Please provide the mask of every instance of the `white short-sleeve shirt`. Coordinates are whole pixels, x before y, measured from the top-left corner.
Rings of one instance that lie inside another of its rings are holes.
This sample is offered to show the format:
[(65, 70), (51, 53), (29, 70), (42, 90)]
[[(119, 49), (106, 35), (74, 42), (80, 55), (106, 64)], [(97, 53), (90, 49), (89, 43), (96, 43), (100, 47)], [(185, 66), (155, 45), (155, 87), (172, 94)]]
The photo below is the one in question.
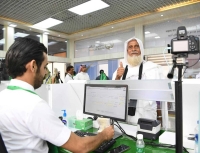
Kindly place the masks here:
[(17, 86), (23, 88), (23, 89), (12, 90), (8, 89), (3, 90), (0, 94), (0, 132), (6, 147), (9, 153), (48, 153), (48, 147), (45, 141), (47, 141), (57, 146), (61, 146), (68, 141), (70, 136), (71, 132), (59, 119), (54, 113), (51, 109), (46, 102), (37, 95), (27, 91), (23, 90), (24, 89), (34, 92), (34, 88), (29, 84), (20, 80), (12, 79), (9, 86)]

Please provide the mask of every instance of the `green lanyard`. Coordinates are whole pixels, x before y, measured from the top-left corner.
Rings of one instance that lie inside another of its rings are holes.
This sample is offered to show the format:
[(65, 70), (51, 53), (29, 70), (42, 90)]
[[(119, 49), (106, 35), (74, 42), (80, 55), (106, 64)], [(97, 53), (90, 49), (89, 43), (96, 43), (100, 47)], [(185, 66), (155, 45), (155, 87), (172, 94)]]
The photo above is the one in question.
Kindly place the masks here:
[(7, 89), (12, 90), (23, 90), (31, 93), (37, 95), (36, 93), (30, 90), (25, 89), (18, 86), (7, 86)]

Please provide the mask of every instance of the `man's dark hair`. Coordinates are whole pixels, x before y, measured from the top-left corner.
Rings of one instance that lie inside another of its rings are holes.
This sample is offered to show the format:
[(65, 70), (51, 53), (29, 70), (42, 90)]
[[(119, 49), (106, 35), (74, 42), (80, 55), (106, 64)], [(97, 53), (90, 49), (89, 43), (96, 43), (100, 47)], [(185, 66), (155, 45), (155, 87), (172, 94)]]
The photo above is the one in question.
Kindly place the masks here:
[(104, 70), (100, 70), (100, 74), (105, 72), (104, 71)]
[(39, 71), (41, 65), (44, 60), (43, 52), (47, 53), (47, 48), (41, 43), (32, 39), (28, 38), (17, 38), (13, 44), (11, 45), (6, 54), (6, 64), (7, 70), (9, 74), (12, 78), (16, 78), (18, 76), (22, 76), (26, 70), (26, 64), (32, 60), (35, 60)]
[(70, 71), (71, 68), (75, 68), (74, 67), (70, 65), (70, 66), (67, 67), (67, 72)]

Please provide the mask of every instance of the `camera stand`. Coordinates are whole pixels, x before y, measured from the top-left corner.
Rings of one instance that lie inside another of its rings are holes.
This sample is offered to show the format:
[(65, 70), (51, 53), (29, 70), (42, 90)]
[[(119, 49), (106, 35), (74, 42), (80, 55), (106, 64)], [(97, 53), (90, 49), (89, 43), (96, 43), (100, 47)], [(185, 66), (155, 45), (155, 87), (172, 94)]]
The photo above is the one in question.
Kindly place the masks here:
[(176, 153), (182, 153), (183, 151), (183, 125), (182, 108), (182, 72), (183, 66), (186, 66), (186, 64), (180, 63), (180, 64), (176, 62), (177, 58), (184, 58), (188, 57), (188, 54), (182, 54), (178, 55), (173, 55), (173, 66), (171, 72), (169, 72), (167, 76), (169, 79), (173, 78), (174, 68), (178, 67), (178, 81), (175, 81), (175, 114), (176, 136)]

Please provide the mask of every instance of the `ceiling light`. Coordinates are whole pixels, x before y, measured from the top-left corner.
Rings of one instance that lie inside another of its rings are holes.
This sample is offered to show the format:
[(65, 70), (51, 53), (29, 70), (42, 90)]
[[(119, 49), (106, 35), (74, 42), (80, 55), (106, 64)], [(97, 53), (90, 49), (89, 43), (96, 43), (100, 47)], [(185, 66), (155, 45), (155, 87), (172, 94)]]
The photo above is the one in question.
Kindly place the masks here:
[(81, 36), (83, 36), (82, 34)]
[(112, 28), (114, 28), (113, 26)]
[(58, 35), (59, 37), (61, 36), (59, 35)]
[(100, 41), (95, 41), (95, 43), (100, 43)]
[(66, 40), (65, 42), (67, 42)]
[(47, 32), (42, 33), (48, 35), (50, 33)]
[(157, 39), (161, 37), (157, 36), (155, 38)]
[(163, 16), (162, 14), (161, 16)]
[(0, 40), (0, 44), (5, 44), (5, 39), (4, 38)]
[(49, 18), (45, 20), (33, 25), (32, 27), (37, 28), (48, 28), (59, 24), (63, 22), (64, 21), (61, 21), (56, 19), (50, 18)]
[(41, 35), (36, 35), (37, 37), (41, 37)]
[(68, 10), (75, 13), (80, 15), (84, 15), (89, 13), (105, 8), (110, 6), (104, 2), (100, 0), (91, 0), (89, 1), (84, 3), (69, 9)]
[(146, 31), (145, 34), (150, 34), (150, 32), (148, 31)]
[(48, 46), (56, 44), (58, 42), (51, 41), (53, 42), (49, 42), (48, 45)]
[(16, 38), (21, 37), (25, 37), (29, 35), (29, 34), (18, 32), (14, 34), (15, 39)]
[(18, 25), (15, 24), (11, 24), (8, 26), (12, 27), (16, 27)]
[(113, 40), (102, 42), (103, 44), (114, 43), (119, 43), (123, 41), (116, 39), (114, 40)]
[(2, 30), (5, 30), (5, 28), (2, 28)]

